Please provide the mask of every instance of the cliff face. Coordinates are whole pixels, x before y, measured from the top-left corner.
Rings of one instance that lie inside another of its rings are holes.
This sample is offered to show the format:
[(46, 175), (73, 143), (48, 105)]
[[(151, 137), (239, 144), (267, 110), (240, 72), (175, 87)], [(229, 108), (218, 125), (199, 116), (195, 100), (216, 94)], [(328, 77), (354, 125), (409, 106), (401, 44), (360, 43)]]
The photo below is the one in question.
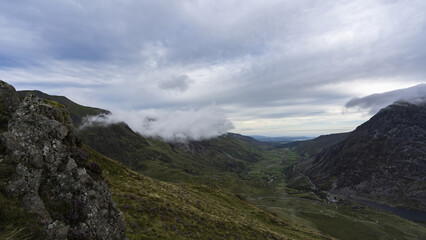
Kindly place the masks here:
[(368, 121), (360, 126), (345, 140), (335, 145), (325, 149), (317, 155), (312, 164), (305, 169), (305, 173), (310, 176), (312, 180), (323, 188), (339, 194), (350, 195), (386, 202), (389, 204), (426, 210), (426, 194), (425, 190), (426, 174), (426, 104), (423, 99), (423, 103), (412, 104), (408, 103), (396, 103), (383, 109)]
[(8, 112), (1, 117), (9, 118), (7, 130), (0, 135), (1, 152), (0, 157), (0, 163), (7, 164), (15, 169), (5, 183), (4, 190), (22, 200), (25, 209), (35, 213), (45, 226), (47, 239), (126, 239), (124, 218), (112, 199), (108, 186), (102, 179), (101, 170), (97, 164), (88, 162), (88, 155), (81, 147), (81, 143), (75, 135), (70, 116), (66, 108), (58, 103), (42, 99), (29, 94), (20, 103), (12, 86), (2, 82), (1, 93), (3, 103), (14, 103), (6, 105)]

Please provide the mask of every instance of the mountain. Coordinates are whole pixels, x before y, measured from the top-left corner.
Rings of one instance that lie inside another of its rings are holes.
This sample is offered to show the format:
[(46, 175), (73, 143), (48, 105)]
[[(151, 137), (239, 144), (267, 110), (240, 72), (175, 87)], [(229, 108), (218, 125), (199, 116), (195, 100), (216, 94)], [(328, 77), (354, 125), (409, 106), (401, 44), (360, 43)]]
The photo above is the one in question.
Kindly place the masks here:
[(325, 148), (333, 145), (346, 139), (350, 134), (351, 133), (338, 133), (336, 134), (322, 135), (316, 138), (309, 140), (292, 142), (279, 145), (275, 146), (278, 148), (289, 148), (301, 155), (304, 156), (311, 156), (317, 153), (318, 153)]
[(84, 117), (88, 116), (92, 116), (102, 114), (109, 114), (110, 112), (104, 109), (96, 108), (85, 106), (80, 105), (68, 99), (67, 97), (61, 96), (50, 95), (37, 90), (26, 90), (22, 91), (17, 91), (17, 94), (23, 99), (29, 92), (36, 96), (40, 98), (49, 100), (54, 101), (65, 106), (69, 110), (71, 118), (75, 127), (79, 126), (82, 122)]
[(304, 164), (304, 173), (309, 176), (313, 183), (323, 189), (328, 190), (336, 194), (368, 199), (386, 203), (392, 205), (426, 210), (426, 193), (425, 188), (426, 172), (426, 104), (425, 101), (415, 104), (404, 102), (398, 102), (383, 109), (369, 120), (357, 128), (343, 141), (325, 149), (316, 156)]

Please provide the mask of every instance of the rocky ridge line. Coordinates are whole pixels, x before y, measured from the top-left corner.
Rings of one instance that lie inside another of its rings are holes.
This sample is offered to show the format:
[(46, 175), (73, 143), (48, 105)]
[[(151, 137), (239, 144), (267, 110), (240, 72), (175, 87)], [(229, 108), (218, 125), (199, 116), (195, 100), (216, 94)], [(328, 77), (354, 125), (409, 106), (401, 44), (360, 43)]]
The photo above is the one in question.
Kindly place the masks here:
[(348, 138), (341, 142), (325, 149), (315, 157), (311, 164), (304, 169), (305, 174), (309, 176), (316, 185), (323, 189), (338, 195), (367, 199), (385, 203), (389, 205), (422, 210), (426, 211), (426, 194), (424, 190), (426, 179), (426, 104), (425, 99), (419, 99), (416, 103), (398, 102), (383, 109), (369, 120), (352, 132)]

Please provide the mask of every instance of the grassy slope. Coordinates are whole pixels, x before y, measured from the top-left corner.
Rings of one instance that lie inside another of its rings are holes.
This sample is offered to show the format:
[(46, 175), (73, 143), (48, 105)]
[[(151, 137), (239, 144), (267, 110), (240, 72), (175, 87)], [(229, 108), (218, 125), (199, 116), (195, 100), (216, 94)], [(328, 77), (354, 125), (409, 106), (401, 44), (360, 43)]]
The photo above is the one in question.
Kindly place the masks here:
[(177, 184), (167, 183), (155, 180), (132, 171), (120, 164), (88, 148), (91, 160), (97, 162), (103, 169), (103, 174), (110, 187), (113, 197), (124, 214), (127, 222), (127, 232), (129, 239), (330, 239), (316, 231), (285, 221), (227, 192), (214, 187), (203, 185)]
[(279, 216), (290, 221), (312, 227), (339, 239), (352, 240), (360, 239), (365, 240), (370, 239), (374, 240), (379, 239), (422, 239), (426, 234), (426, 229), (423, 225), (406, 220), (389, 213), (377, 210), (373, 208), (363, 207), (355, 203), (346, 202), (340, 203), (328, 203), (319, 198), (311, 193), (293, 190), (292, 194), (289, 190), (285, 196), (279, 196), (275, 195), (265, 196), (261, 199), (252, 199), (253, 203), (274, 212)]
[(124, 124), (116, 124), (105, 127), (92, 127), (83, 129), (79, 133), (85, 143), (97, 151), (121, 162), (132, 169), (150, 177), (164, 181), (175, 182), (187, 182), (199, 184), (212, 183), (230, 190), (237, 193), (244, 193), (258, 191), (260, 184), (257, 178), (253, 179), (245, 174), (251, 167), (251, 166), (262, 159), (262, 153), (261, 146), (254, 146), (243, 139), (236, 138), (234, 134), (226, 135), (210, 140), (185, 144), (169, 144), (159, 140), (151, 138), (145, 138), (135, 133)]

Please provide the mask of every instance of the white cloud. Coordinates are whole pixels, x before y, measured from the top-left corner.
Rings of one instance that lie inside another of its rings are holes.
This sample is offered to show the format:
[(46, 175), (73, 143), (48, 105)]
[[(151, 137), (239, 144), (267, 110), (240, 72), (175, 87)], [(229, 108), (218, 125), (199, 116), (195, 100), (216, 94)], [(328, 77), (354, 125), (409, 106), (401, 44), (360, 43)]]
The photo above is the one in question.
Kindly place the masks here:
[(346, 103), (345, 108), (357, 108), (361, 109), (368, 110), (370, 114), (376, 114), (380, 109), (385, 107), (397, 101), (404, 101), (416, 103), (422, 98), (421, 102), (426, 100), (426, 84), (420, 84), (415, 86), (408, 88), (391, 91), (377, 94), (373, 94), (365, 97), (352, 99)]
[(157, 137), (170, 142), (177, 142), (199, 140), (207, 139), (221, 135), (232, 129), (233, 125), (226, 117), (222, 109), (214, 105), (200, 108), (190, 108), (185, 110), (175, 111), (167, 111), (155, 109), (128, 112), (120, 111), (115, 111), (110, 115), (89, 117), (85, 122), (84, 127), (88, 127), (95, 123), (98, 124), (109, 124), (121, 122), (125, 122), (135, 131), (144, 136), (153, 137)]

